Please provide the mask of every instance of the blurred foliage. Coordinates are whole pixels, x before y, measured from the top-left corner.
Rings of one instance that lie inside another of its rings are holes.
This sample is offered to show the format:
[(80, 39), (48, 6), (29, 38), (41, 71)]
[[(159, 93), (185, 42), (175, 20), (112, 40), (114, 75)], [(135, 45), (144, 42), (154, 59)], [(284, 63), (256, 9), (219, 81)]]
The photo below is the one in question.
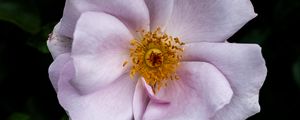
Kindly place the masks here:
[(13, 23), (25, 31), (33, 34), (37, 33), (40, 29), (40, 28), (41, 23), (37, 8), (34, 3), (30, 0), (1, 0), (0, 3), (0, 20), (4, 20)]
[(9, 120), (31, 120), (29, 115), (22, 113), (21, 113), (15, 112), (17, 113), (13, 113), (8, 119)]
[(295, 81), (300, 89), (300, 55), (298, 59), (294, 64), (293, 69), (293, 73)]
[(35, 35), (30, 37), (29, 38), (27, 42), (28, 45), (35, 48), (41, 52), (44, 53), (49, 53), (47, 46), (45, 41), (40, 41), (42, 40), (46, 40), (48, 37), (49, 33), (51, 33), (54, 25), (56, 24), (53, 23), (49, 23), (51, 24), (48, 24), (42, 27), (40, 31)]
[(265, 40), (267, 40), (267, 36), (268, 38), (271, 33), (269, 29), (254, 29), (250, 31), (240, 39), (237, 41), (240, 43), (254, 43), (262, 45)]
[[(47, 49), (46, 42), (48, 35), (52, 30), (54, 26), (61, 18), (64, 6), (64, 0), (0, 0), (0, 92), (1, 96), (0, 103), (0, 120), (67, 120), (68, 118), (64, 111), (60, 106), (57, 100), (55, 92), (49, 80), (47, 71), (52, 59)], [(258, 43), (262, 48), (263, 55), (266, 61), (268, 72), (267, 78), (261, 90), (260, 95), (261, 112), (247, 120), (271, 120), (299, 119), (300, 95), (300, 43), (299, 39), (300, 17), (300, 0), (251, 0), (258, 16), (247, 24), (232, 37), (227, 41), (241, 43)]]
[(59, 20), (62, 14), (64, 3), (64, 1), (58, 0), (0, 0), (0, 37), (1, 35), (0, 44), (0, 92), (1, 96), (0, 103), (0, 120), (59, 120), (67, 117), (57, 102), (56, 94), (48, 78), (47, 71), (52, 59), (47, 49), (46, 42), (48, 35), (52, 30), (54, 26)]
[(65, 115), (59, 120), (69, 120), (69, 117), (66, 115)]
[[(40, 10), (38, 8), (39, 4), (41, 4), (40, 2), (36, 2), (36, 0), (0, 0), (0, 20), (6, 21), (16, 25), (17, 26), (25, 32), (29, 33), (29, 37), (26, 37), (28, 45), (38, 50), (43, 53), (47, 53), (49, 52), (46, 45), (46, 42), (41, 40), (46, 40), (48, 36), (48, 34), (52, 31), (53, 27), (57, 21), (52, 22), (44, 24), (43, 26), (42, 21), (42, 19), (40, 14)], [(50, 7), (49, 5), (49, 9), (52, 9), (51, 5)]]

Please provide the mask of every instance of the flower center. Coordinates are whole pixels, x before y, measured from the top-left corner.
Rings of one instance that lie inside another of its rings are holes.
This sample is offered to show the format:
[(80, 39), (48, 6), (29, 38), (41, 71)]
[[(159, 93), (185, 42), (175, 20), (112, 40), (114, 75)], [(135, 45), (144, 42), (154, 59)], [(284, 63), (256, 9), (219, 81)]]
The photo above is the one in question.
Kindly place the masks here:
[(154, 68), (152, 67), (157, 67), (161, 66), (162, 62), (163, 64), (163, 59), (162, 52), (158, 49), (155, 48), (148, 50), (145, 55), (145, 61), (148, 66)]
[[(182, 57), (183, 47), (184, 43), (180, 41), (177, 37), (174, 38), (165, 33), (161, 32), (160, 28), (157, 28), (155, 31), (151, 32), (152, 31), (146, 32), (143, 30), (139, 32), (140, 36), (137, 38), (130, 41), (131, 46), (130, 51), (130, 57), (132, 65), (130, 73), (130, 77), (133, 78), (136, 74), (145, 79), (146, 83), (152, 87), (154, 94), (163, 86), (167, 86), (167, 80), (178, 80), (179, 78), (177, 74), (176, 75), (176, 70)], [(125, 61), (123, 65), (124, 66), (129, 62)]]

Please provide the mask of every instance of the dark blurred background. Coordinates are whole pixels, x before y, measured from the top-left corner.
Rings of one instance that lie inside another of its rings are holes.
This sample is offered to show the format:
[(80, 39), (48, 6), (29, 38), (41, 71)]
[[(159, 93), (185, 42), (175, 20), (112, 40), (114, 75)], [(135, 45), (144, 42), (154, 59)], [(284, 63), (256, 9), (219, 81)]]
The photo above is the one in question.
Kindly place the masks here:
[[(61, 18), (65, 1), (61, 0), (0, 0), (0, 120), (63, 120), (68, 119), (64, 111), (60, 106), (57, 100), (56, 94), (48, 78), (48, 68), (52, 61), (52, 58), (46, 46), (46, 42), (48, 35), (54, 26)], [(267, 63), (268, 73), (267, 78), (261, 90), (260, 95), (261, 112), (248, 119), (249, 120), (300, 120), (300, 38), (300, 0), (252, 0), (255, 10), (259, 14), (256, 18), (243, 27), (239, 32), (229, 39), (230, 42), (247, 43), (256, 43), (262, 45), (263, 55)]]

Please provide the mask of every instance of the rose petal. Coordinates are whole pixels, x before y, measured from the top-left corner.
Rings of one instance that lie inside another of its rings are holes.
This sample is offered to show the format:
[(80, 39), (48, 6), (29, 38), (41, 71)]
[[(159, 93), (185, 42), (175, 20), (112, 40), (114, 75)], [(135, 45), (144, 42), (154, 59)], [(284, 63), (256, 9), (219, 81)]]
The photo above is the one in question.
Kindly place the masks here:
[[(103, 0), (66, 0), (63, 16), (61, 20), (61, 26), (60, 33), (64, 35), (72, 38), (76, 23), (82, 13), (89, 11), (104, 12), (118, 18), (133, 31), (143, 29), (141, 28), (147, 29), (149, 25), (149, 15), (147, 7), (144, 2), (145, 1), (139, 0), (115, 0), (111, 1)], [(97, 21), (99, 22), (103, 21), (101, 20), (102, 21)]]
[(150, 100), (144, 115), (144, 119), (148, 120), (149, 119), (177, 120), (206, 120), (213, 116), (217, 111), (230, 102), (232, 95), (232, 91), (228, 82), (221, 72), (212, 65), (204, 62), (184, 62), (178, 70), (178, 73), (180, 77), (180, 80), (174, 81), (170, 81), (166, 87), (161, 89), (158, 93), (157, 97), (171, 102), (168, 104), (163, 104)]
[(260, 107), (258, 101), (258, 97), (259, 91), (265, 79), (267, 70), (266, 69), (265, 63), (261, 53), (261, 49), (258, 45), (252, 44), (244, 44), (222, 43), (190, 43), (192, 44), (187, 44), (183, 58), (184, 61), (203, 61), (208, 62), (214, 65), (225, 75), (229, 82), (233, 90), (234, 94), (232, 101), (225, 108), (218, 112), (215, 119), (219, 120), (220, 119), (228, 120), (245, 119), (250, 116), (260, 111)]
[(158, 27), (164, 29), (165, 26), (170, 17), (171, 17), (174, 4), (174, 0), (145, 0), (146, 3), (149, 10), (150, 18), (150, 28), (152, 31), (156, 29)]
[(56, 57), (56, 58), (50, 66), (48, 71), (49, 73), (49, 77), (52, 84), (56, 92), (58, 88), (57, 89), (58, 85), (57, 84), (60, 77), (60, 74), (62, 70), (61, 67), (65, 65), (67, 62), (71, 60), (70, 54), (68, 53), (64, 53), (66, 54), (62, 54)]
[(241, 95), (237, 96), (238, 95), (234, 95), (230, 103), (216, 113), (216, 115), (211, 119), (214, 120), (244, 120), (260, 111), (260, 109), (258, 101), (259, 97), (258, 94), (249, 96), (243, 95), (245, 96)]
[(134, 119), (137, 120), (141, 120), (144, 113), (146, 109), (147, 105), (149, 101), (149, 97), (147, 96), (145, 88), (144, 88), (142, 80), (138, 80), (138, 81), (136, 85), (133, 101), (133, 111)]
[(58, 98), (60, 103), (67, 112), (71, 120), (98, 120), (102, 119), (109, 120), (117, 120), (122, 119), (127, 120), (132, 119), (133, 115), (132, 110), (132, 104), (135, 82), (131, 80), (126, 73), (113, 83), (106, 87), (91, 94), (82, 95), (78, 93), (76, 89), (70, 84), (70, 80), (74, 78), (75, 74), (75, 69), (73, 65), (72, 61), (69, 61), (63, 68), (60, 79), (58, 83)]
[(124, 24), (113, 16), (104, 13), (94, 12), (85, 12), (80, 18), (76, 26), (76, 30), (74, 35), (74, 39), (71, 57), (74, 59), (74, 64), (76, 71), (76, 77), (72, 80), (72, 84), (83, 94), (89, 93), (97, 90), (101, 88), (106, 86), (114, 81), (121, 75), (124, 73), (125, 69), (122, 65), (124, 61), (128, 59), (129, 49), (129, 40), (133, 38), (132, 36)]
[(144, 78), (142, 78), (143, 87), (145, 88), (147, 94), (151, 100), (152, 101), (156, 103), (165, 104), (170, 104), (170, 101), (162, 98), (163, 97), (160, 97), (154, 94), (153, 90), (151, 86), (147, 84)]
[(53, 31), (49, 36), (48, 40), (47, 41), (47, 45), (49, 50), (51, 54), (54, 59), (61, 54), (68, 53), (70, 53), (71, 49), (72, 41), (73, 40), (69, 38), (62, 35), (58, 33), (58, 29), (60, 28), (60, 23), (58, 23), (55, 27)]
[(166, 28), (167, 32), (175, 37), (179, 37), (183, 41), (187, 43), (190, 42), (204, 42), (202, 41), (211, 42), (223, 42), (232, 35), (243, 26), (243, 25), (256, 16), (252, 5), (250, 0), (176, 0), (174, 4), (172, 15), (170, 19)]

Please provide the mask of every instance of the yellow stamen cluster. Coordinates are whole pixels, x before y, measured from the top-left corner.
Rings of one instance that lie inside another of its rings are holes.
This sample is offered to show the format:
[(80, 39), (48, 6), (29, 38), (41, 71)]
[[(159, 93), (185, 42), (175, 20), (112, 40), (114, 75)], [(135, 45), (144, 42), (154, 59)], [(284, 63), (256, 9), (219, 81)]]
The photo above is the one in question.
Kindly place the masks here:
[[(143, 77), (148, 85), (152, 87), (154, 93), (156, 93), (162, 86), (166, 86), (166, 80), (178, 80), (179, 78), (176, 72), (176, 68), (177, 68), (182, 57), (183, 47), (184, 43), (179, 40), (179, 38), (173, 38), (173, 37), (161, 32), (160, 28), (157, 28), (154, 32), (150, 32), (140, 31), (141, 37), (140, 39), (135, 39), (131, 40), (130, 45), (131, 43), (130, 55), (132, 66), (130, 73), (130, 77), (134, 77), (137, 73)], [(123, 65), (124, 67), (127, 63), (127, 60)]]

